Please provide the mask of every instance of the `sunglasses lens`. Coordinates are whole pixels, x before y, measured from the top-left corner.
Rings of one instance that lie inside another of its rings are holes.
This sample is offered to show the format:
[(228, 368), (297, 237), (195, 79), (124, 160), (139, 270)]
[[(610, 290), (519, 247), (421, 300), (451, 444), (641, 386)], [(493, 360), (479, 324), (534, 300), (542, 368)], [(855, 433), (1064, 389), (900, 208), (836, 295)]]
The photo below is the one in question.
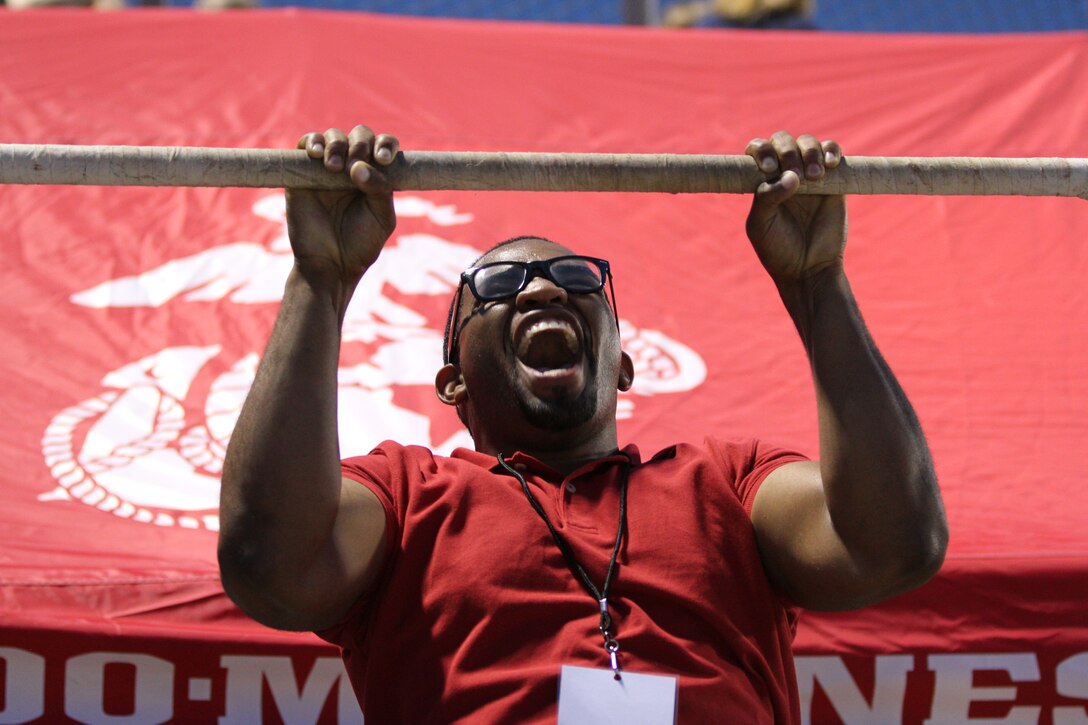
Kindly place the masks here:
[(473, 279), (477, 296), (484, 300), (494, 300), (512, 296), (518, 293), (524, 283), (527, 270), (521, 265), (513, 263), (509, 264), (499, 263), (479, 268), (475, 273)]
[(586, 259), (576, 258), (555, 260), (550, 266), (550, 273), (554, 280), (567, 291), (577, 293), (583, 293), (594, 292), (602, 288), (604, 281), (602, 277), (600, 268), (596, 263)]
[(498, 300), (513, 296), (520, 292), (526, 286), (531, 268), (545, 265), (549, 277), (557, 284), (572, 293), (587, 293), (599, 291), (603, 286), (604, 280), (600, 266), (594, 261), (584, 258), (570, 257), (550, 260), (543, 263), (522, 263), (518, 262), (489, 264), (478, 268), (472, 273), (472, 281), (476, 296), (482, 300)]

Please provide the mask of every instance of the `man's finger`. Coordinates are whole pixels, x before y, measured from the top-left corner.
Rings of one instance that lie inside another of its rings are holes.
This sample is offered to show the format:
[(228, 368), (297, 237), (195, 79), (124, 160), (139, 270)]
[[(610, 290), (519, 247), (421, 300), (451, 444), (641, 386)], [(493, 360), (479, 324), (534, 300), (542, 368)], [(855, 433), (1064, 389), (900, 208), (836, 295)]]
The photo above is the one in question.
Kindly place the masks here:
[(346, 162), (346, 156), (348, 145), (348, 140), (346, 135), (342, 130), (335, 128), (329, 128), (324, 135), (324, 141), (325, 145), (324, 158), (326, 169), (333, 172), (338, 172), (344, 170)]
[(779, 167), (784, 170), (790, 170), (795, 171), (799, 178), (803, 176), (803, 166), (801, 153), (797, 142), (792, 135), (784, 131), (778, 131), (771, 138), (771, 142), (778, 159)]
[(783, 173), (779, 180), (763, 182), (757, 187), (753, 203), (746, 221), (746, 231), (749, 239), (755, 242), (764, 239), (769, 230), (774, 224), (780, 204), (795, 194), (800, 185), (800, 179), (795, 171), (790, 170)]
[(374, 132), (368, 127), (364, 125), (357, 125), (352, 130), (348, 138), (347, 162), (349, 169), (356, 161), (363, 161), (369, 163), (372, 159), (371, 155), (374, 148), (375, 138)]
[(745, 153), (753, 157), (761, 171), (768, 174), (773, 173), (779, 168), (777, 155), (770, 141), (764, 138), (754, 138), (746, 146)]
[(825, 167), (830, 169), (838, 166), (843, 156), (840, 145), (835, 141), (832, 140), (822, 141), (821, 147), (825, 156)]
[(381, 165), (389, 165), (395, 160), (396, 156), (399, 152), (399, 140), (394, 136), (387, 134), (380, 134), (375, 141), (374, 160)]
[(324, 151), (323, 135), (316, 132), (311, 132), (302, 136), (297, 144), (297, 148), (306, 150), (307, 154), (312, 158), (322, 158)]
[(765, 206), (775, 207), (793, 196), (800, 186), (801, 180), (797, 172), (791, 169), (784, 172), (779, 179), (773, 182), (764, 182), (756, 189), (756, 203)]
[(813, 136), (809, 134), (804, 134), (796, 138), (797, 147), (800, 154), (804, 170), (804, 178), (812, 180), (823, 178), (825, 164), (824, 153), (819, 141)]
[(386, 175), (372, 164), (356, 159), (349, 168), (349, 175), (354, 185), (369, 196), (382, 196), (392, 194), (392, 183)]
[(364, 161), (354, 161), (349, 170), (349, 175), (353, 182), (366, 195), (365, 202), (378, 222), (390, 235), (395, 228), (396, 224), (396, 216), (393, 203), (392, 184), (388, 177), (381, 171)]

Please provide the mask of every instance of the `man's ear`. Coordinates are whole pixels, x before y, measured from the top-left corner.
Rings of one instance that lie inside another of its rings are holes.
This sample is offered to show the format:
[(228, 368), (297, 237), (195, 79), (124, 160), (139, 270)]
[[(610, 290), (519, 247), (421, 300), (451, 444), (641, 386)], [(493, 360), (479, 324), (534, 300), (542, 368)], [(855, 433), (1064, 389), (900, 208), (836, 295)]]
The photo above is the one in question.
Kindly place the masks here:
[(632, 388), (634, 376), (633, 362), (629, 355), (625, 352), (621, 352), (621, 366), (618, 384), (618, 390), (625, 392)]
[(435, 387), (437, 396), (444, 404), (456, 406), (465, 400), (466, 392), (464, 381), (458, 366), (448, 362), (440, 368), (435, 377)]

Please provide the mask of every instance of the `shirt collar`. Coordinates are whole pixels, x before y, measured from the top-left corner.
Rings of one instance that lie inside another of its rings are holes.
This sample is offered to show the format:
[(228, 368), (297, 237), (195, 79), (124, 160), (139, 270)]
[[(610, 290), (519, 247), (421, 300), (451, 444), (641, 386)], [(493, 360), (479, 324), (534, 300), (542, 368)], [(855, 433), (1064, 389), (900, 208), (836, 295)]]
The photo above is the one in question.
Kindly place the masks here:
[[(600, 466), (617, 462), (628, 462), (633, 466), (641, 465), (641, 457), (638, 447), (634, 444), (629, 444), (615, 452), (584, 465), (575, 471), (571, 475), (582, 473)], [(503, 470), (496, 456), (465, 448), (457, 448), (449, 454), (451, 458), (463, 460), (488, 470), (497, 471)], [(523, 464), (529, 470), (544, 472), (550, 472), (552, 476), (562, 478), (557, 472), (545, 463), (534, 457), (521, 451), (517, 451), (505, 459), (511, 465)]]

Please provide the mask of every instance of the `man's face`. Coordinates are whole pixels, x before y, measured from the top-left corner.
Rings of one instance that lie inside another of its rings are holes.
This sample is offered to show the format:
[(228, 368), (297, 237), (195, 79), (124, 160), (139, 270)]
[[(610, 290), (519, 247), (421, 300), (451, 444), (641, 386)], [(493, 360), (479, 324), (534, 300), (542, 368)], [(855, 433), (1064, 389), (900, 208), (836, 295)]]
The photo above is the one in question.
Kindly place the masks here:
[[(572, 294), (539, 274), (530, 280), (525, 289), (510, 298), (482, 303), (466, 288), (460, 304), (459, 363), (468, 394), (464, 412), (474, 438), (501, 425), (515, 432), (521, 422), (538, 431), (575, 431), (588, 424), (614, 424), (616, 390), (620, 373), (620, 353), (616, 321), (603, 293)], [(570, 250), (548, 241), (532, 239), (506, 245), (485, 256), (479, 263), (542, 260), (572, 254)]]

